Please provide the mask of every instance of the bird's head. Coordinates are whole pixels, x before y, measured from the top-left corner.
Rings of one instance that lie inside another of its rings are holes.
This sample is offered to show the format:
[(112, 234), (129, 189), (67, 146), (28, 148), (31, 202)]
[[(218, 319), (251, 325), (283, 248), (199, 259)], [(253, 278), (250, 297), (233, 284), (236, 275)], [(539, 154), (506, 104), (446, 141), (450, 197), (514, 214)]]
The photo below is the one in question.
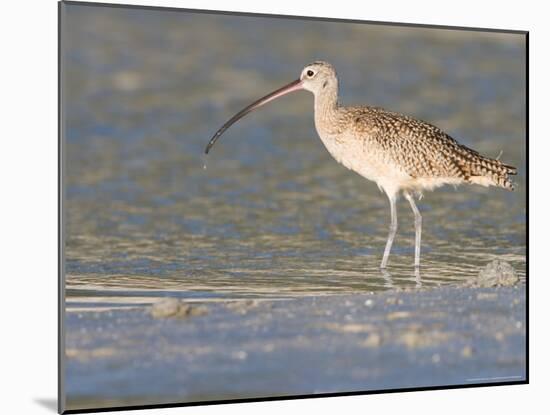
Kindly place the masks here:
[(301, 73), (300, 78), (302, 88), (312, 92), (315, 96), (328, 88), (333, 89), (337, 86), (337, 79), (336, 72), (330, 63), (322, 61), (316, 61), (305, 66)]

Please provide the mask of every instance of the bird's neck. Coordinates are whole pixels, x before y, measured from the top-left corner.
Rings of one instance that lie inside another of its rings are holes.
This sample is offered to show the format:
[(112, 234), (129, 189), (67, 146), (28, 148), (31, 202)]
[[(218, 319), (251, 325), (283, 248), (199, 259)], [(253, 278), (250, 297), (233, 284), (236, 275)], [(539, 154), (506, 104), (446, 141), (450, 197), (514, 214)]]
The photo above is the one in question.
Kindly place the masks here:
[(317, 129), (329, 130), (336, 126), (339, 123), (335, 123), (338, 116), (338, 88), (337, 83), (334, 85), (329, 85), (319, 93), (315, 94), (315, 109), (315, 121)]

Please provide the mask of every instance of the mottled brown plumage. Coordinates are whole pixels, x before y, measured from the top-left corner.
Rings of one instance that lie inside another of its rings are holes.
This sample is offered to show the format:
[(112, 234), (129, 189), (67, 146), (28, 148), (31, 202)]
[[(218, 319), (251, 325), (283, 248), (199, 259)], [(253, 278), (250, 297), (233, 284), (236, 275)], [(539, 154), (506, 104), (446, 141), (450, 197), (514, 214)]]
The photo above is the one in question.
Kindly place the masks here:
[(314, 113), (316, 130), (330, 154), (340, 163), (377, 184), (387, 195), (390, 201), (391, 221), (390, 230), (380, 268), (385, 268), (397, 229), (396, 204), (397, 196), (401, 193), (409, 202), (415, 216), (415, 266), (419, 267), (422, 217), (416, 206), (413, 195), (447, 184), (456, 185), (466, 183), (487, 186), (491, 185), (513, 190), (509, 176), (517, 173), (516, 168), (505, 164), (496, 159), (488, 158), (459, 143), (439, 128), (426, 122), (401, 114), (370, 106), (339, 106), (338, 101), (338, 80), (334, 68), (327, 62), (318, 61), (308, 65), (303, 69), (299, 79), (258, 100), (238, 113), (222, 126), (211, 139), (206, 149), (206, 154), (226, 129), (243, 116), (265, 104), (290, 92), (304, 89), (312, 92), (314, 96)]
[(513, 190), (513, 186), (508, 176), (518, 173), (515, 168), (504, 164), (498, 160), (489, 158), (481, 155), (476, 151), (461, 144), (437, 127), (426, 122), (401, 114), (374, 107), (362, 106), (364, 107), (345, 107), (340, 110), (344, 125), (352, 129), (357, 139), (362, 140), (365, 150), (376, 148), (380, 151), (387, 153), (388, 161), (400, 165), (407, 174), (413, 179), (438, 177), (445, 178), (455, 177), (470, 183), (476, 183), (475, 177), (485, 177), (492, 181), (494, 185)]

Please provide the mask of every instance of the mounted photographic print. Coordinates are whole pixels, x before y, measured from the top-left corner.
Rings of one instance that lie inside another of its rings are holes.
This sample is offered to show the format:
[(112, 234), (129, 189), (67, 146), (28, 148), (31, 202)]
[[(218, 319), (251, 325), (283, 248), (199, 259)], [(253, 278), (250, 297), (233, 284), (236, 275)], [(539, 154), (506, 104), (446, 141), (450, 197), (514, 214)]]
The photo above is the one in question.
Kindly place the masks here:
[(71, 2), (60, 2), (60, 275), (59, 412), (193, 405), (199, 404), (527, 383), (527, 174), (527, 32), (148, 7)]

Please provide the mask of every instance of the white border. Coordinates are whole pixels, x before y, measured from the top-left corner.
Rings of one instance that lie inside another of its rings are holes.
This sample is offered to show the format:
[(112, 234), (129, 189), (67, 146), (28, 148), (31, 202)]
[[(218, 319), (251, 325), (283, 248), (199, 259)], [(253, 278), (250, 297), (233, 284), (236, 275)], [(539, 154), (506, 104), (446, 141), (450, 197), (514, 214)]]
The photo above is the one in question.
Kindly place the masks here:
[[(10, 1), (2, 5), (2, 65), (2, 97), (3, 109), (1, 142), (2, 246), (2, 328), (2, 376), (4, 383), (2, 413), (54, 413), (36, 401), (55, 399), (57, 386), (57, 310), (57, 222), (57, 7), (55, 0)], [(340, 0), (336, 2), (283, 0), (264, 2), (240, 0), (224, 1), (137, 1), (133, 4), (372, 20), (529, 30), (531, 55), (530, 74), (531, 91), (530, 168), (530, 218), (531, 364), (531, 385), (502, 387), (255, 403), (145, 411), (138, 413), (219, 414), (236, 414), (277, 413), (291, 411), (326, 413), (392, 413), (453, 414), (478, 413), (488, 407), (494, 413), (514, 415), (532, 405), (545, 401), (550, 375), (548, 370), (549, 330), (545, 317), (549, 315), (547, 295), (550, 291), (550, 276), (543, 265), (549, 230), (546, 197), (548, 185), (547, 158), (550, 153), (548, 124), (549, 32), (544, 2), (469, 1), (451, 2), (414, 0), (370, 1)]]

